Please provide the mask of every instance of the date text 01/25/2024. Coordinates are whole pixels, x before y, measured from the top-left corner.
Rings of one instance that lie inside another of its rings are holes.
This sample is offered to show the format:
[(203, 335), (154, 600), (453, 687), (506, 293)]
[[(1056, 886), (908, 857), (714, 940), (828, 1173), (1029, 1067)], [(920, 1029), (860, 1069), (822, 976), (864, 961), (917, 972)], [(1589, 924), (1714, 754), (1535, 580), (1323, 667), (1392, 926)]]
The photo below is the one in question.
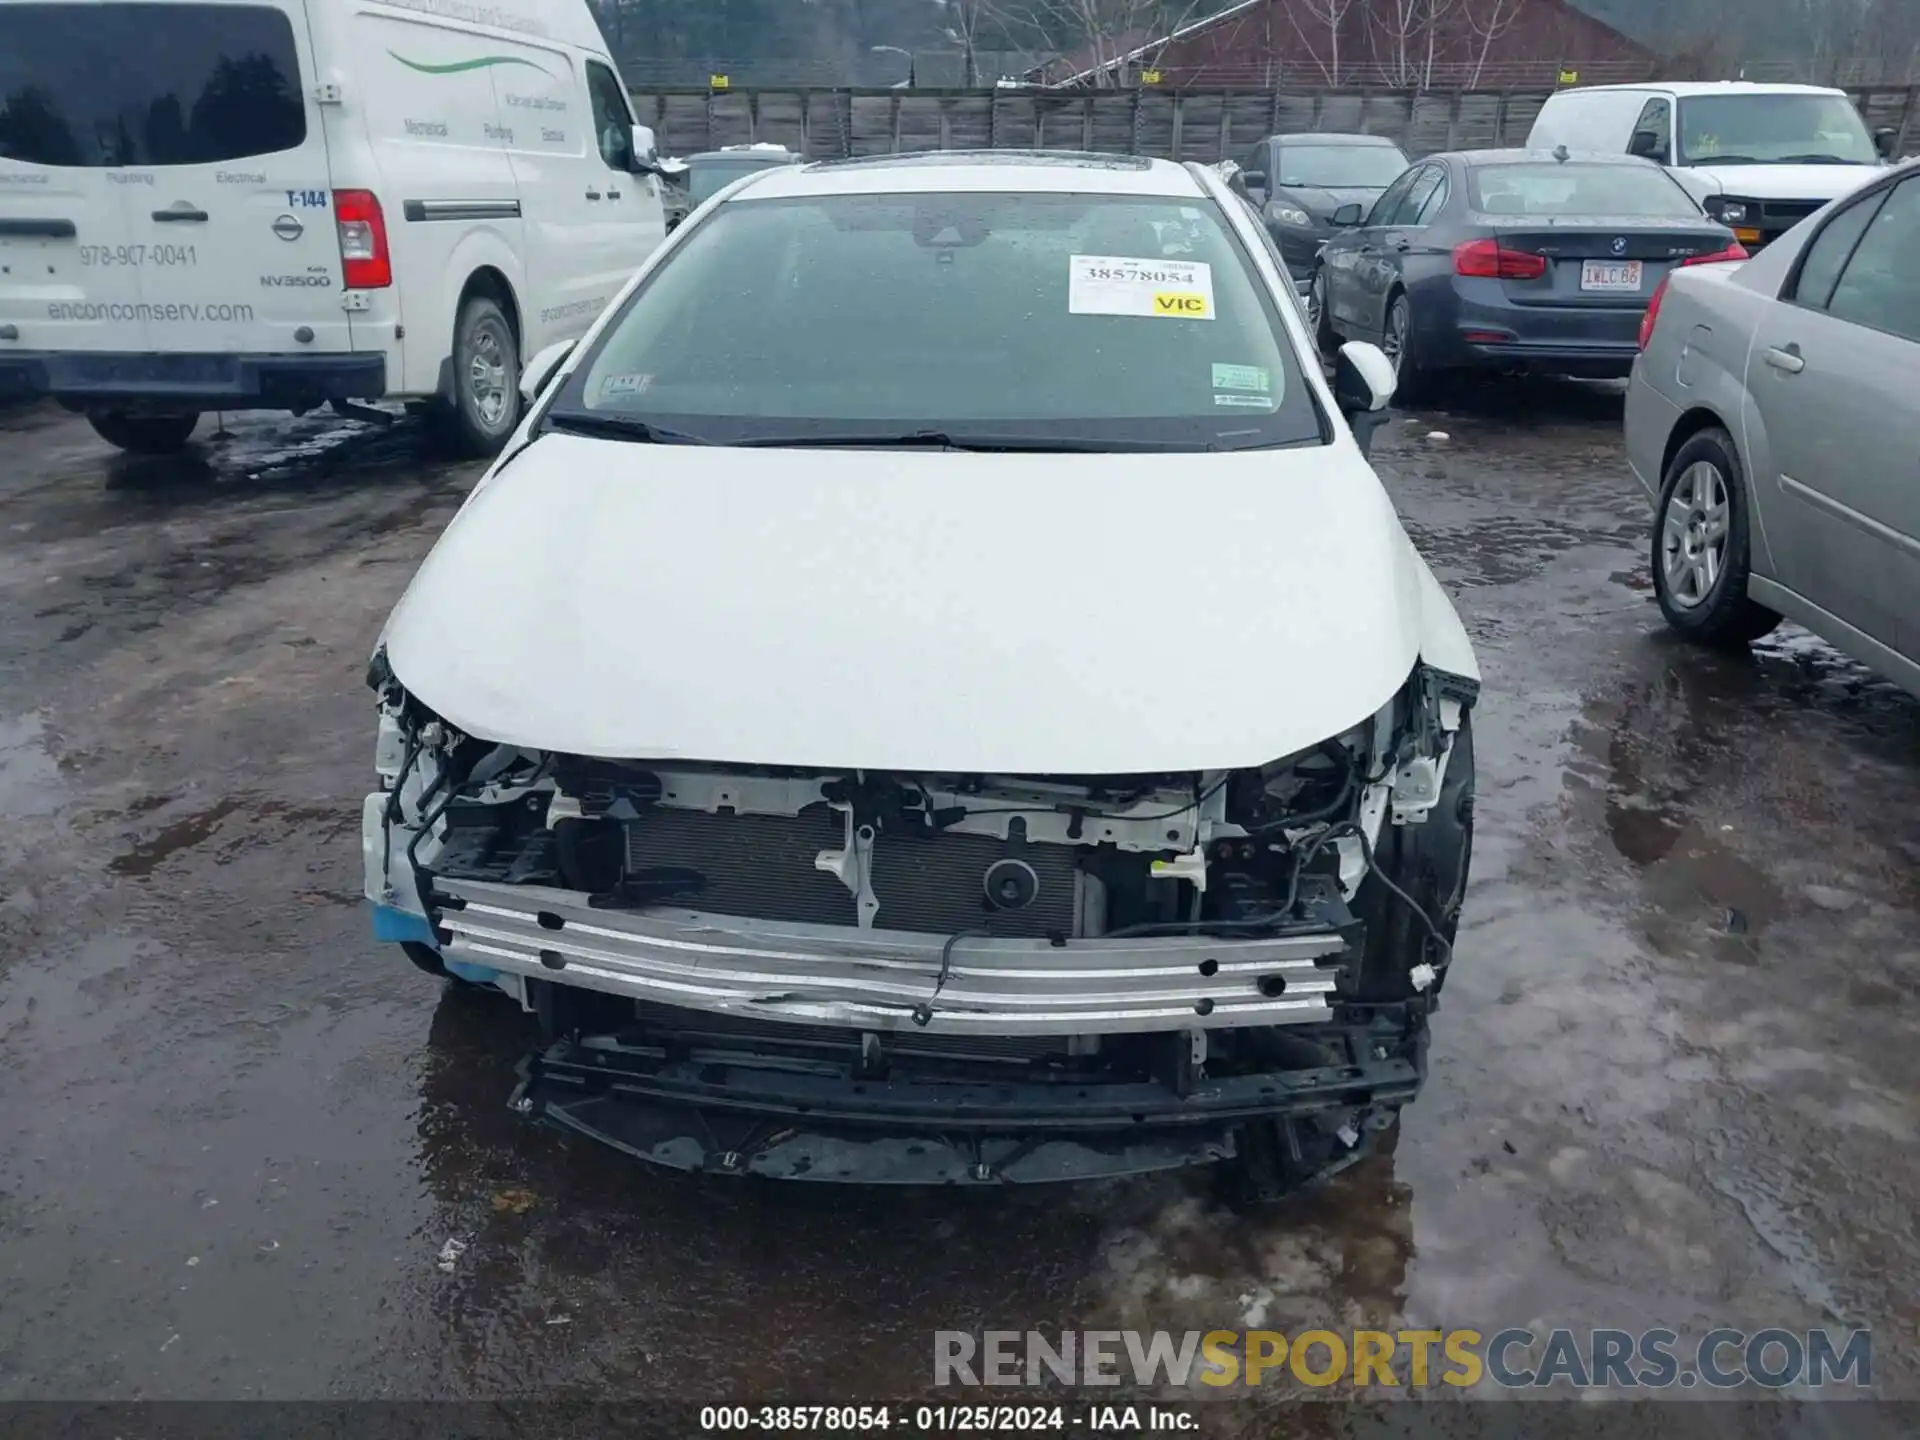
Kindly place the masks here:
[(699, 1419), (702, 1432), (757, 1435), (806, 1431), (847, 1434), (883, 1434), (898, 1430), (908, 1434), (1061, 1432), (1074, 1430), (1131, 1434), (1143, 1431), (1192, 1433), (1200, 1429), (1197, 1411), (1180, 1406), (1089, 1405), (961, 1405), (797, 1406), (711, 1406), (702, 1408)]

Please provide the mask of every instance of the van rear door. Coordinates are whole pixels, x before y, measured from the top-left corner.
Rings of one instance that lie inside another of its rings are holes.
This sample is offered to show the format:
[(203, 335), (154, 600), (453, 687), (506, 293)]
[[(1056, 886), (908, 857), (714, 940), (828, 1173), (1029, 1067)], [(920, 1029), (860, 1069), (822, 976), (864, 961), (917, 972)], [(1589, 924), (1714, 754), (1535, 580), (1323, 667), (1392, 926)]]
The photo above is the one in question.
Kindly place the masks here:
[(74, 88), (74, 74), (97, 90), (105, 80), (91, 69), (87, 36), (98, 5), (84, 0), (79, 3), (0, 4), (0, 326), (12, 326), (15, 339), (0, 345), (3, 351), (139, 351), (147, 349), (136, 256), (129, 248), (125, 186), (119, 173), (101, 166), (90, 98)]
[[(70, 161), (49, 176), (85, 168), (117, 207), (96, 204), (71, 256), (77, 284), (110, 272), (120, 289), (112, 303), (125, 304), (126, 275), (136, 288), (142, 341), (133, 345), (119, 326), (116, 338), (73, 348), (238, 354), (307, 354), (351, 349), (324, 129), (312, 87), (311, 42), (302, 0), (28, 0), (0, 5), (0, 67), (25, 66), (51, 108), (37, 148)], [(19, 159), (18, 125), (0, 122), (0, 152)]]

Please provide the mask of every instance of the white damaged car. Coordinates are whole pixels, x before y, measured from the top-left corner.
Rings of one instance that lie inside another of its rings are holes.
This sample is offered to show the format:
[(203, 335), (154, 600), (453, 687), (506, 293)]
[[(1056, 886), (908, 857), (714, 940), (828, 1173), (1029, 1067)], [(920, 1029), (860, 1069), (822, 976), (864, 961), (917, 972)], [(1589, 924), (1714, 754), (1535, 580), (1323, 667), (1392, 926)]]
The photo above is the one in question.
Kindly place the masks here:
[(386, 626), (368, 676), (379, 701), (378, 787), (364, 802), (364, 855), (377, 932), (430, 971), (512, 995), (544, 1026), (514, 1106), (669, 1167), (827, 1180), (986, 1183), (1082, 1178), (1236, 1158), (1263, 1194), (1330, 1173), (1360, 1156), (1422, 1086), (1428, 1026), (1449, 967), (1471, 847), (1477, 666), (1467, 636), (1368, 463), (1365, 440), (1390, 400), (1391, 369), (1372, 345), (1346, 345), (1329, 386), (1271, 245), (1244, 206), (1205, 168), (1129, 158), (995, 152), (789, 166), (748, 176), (694, 212), (572, 353), (537, 356), (527, 378), (539, 402), (428, 557)]

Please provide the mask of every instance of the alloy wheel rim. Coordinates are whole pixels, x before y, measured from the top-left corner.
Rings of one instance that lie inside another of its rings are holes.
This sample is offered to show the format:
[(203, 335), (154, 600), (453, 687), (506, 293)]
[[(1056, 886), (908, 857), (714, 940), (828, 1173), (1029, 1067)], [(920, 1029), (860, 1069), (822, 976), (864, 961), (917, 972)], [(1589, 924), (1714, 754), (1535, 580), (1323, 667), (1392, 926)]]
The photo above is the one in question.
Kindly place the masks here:
[(1307, 304), (1308, 320), (1317, 333), (1324, 314), (1324, 276), (1317, 274), (1310, 288)]
[(1730, 509), (1727, 479), (1716, 464), (1699, 460), (1685, 469), (1669, 498), (1662, 520), (1662, 573), (1671, 602), (1683, 610), (1694, 610), (1708, 602), (1725, 570), (1730, 537)]
[(482, 326), (473, 333), (468, 372), (469, 393), (478, 417), (490, 431), (499, 428), (509, 409), (507, 371), (504, 348), (498, 335), (491, 326)]
[(1395, 376), (1399, 375), (1405, 351), (1405, 332), (1407, 324), (1407, 315), (1404, 305), (1396, 304), (1390, 312), (1387, 326), (1383, 338), (1382, 349), (1392, 365)]

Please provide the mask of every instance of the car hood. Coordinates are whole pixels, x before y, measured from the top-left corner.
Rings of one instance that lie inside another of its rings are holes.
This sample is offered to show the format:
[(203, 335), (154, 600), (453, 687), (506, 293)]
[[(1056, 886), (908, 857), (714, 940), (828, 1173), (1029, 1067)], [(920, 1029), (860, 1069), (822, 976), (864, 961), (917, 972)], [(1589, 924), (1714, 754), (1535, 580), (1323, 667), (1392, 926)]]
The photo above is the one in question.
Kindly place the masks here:
[(481, 483), (430, 554), (389, 620), (383, 640), (394, 675), (419, 700), (465, 734), (527, 748), (606, 757), (960, 773), (1141, 773), (1255, 766), (1335, 735), (1370, 716), (1406, 681), (1419, 653), (1422, 602), (1443, 604), (1382, 489), (1353, 444), (1221, 454), (1010, 454), (657, 446), (548, 434)]
[(1831, 200), (1853, 192), (1881, 172), (1877, 165), (1740, 164), (1724, 166), (1696, 165), (1687, 167), (1685, 172), (1705, 182), (1709, 192), (1762, 200)]
[(1274, 192), (1273, 199), (1285, 203), (1292, 203), (1317, 217), (1326, 218), (1342, 205), (1355, 202), (1368, 206), (1382, 194), (1381, 189), (1366, 187), (1283, 187)]

